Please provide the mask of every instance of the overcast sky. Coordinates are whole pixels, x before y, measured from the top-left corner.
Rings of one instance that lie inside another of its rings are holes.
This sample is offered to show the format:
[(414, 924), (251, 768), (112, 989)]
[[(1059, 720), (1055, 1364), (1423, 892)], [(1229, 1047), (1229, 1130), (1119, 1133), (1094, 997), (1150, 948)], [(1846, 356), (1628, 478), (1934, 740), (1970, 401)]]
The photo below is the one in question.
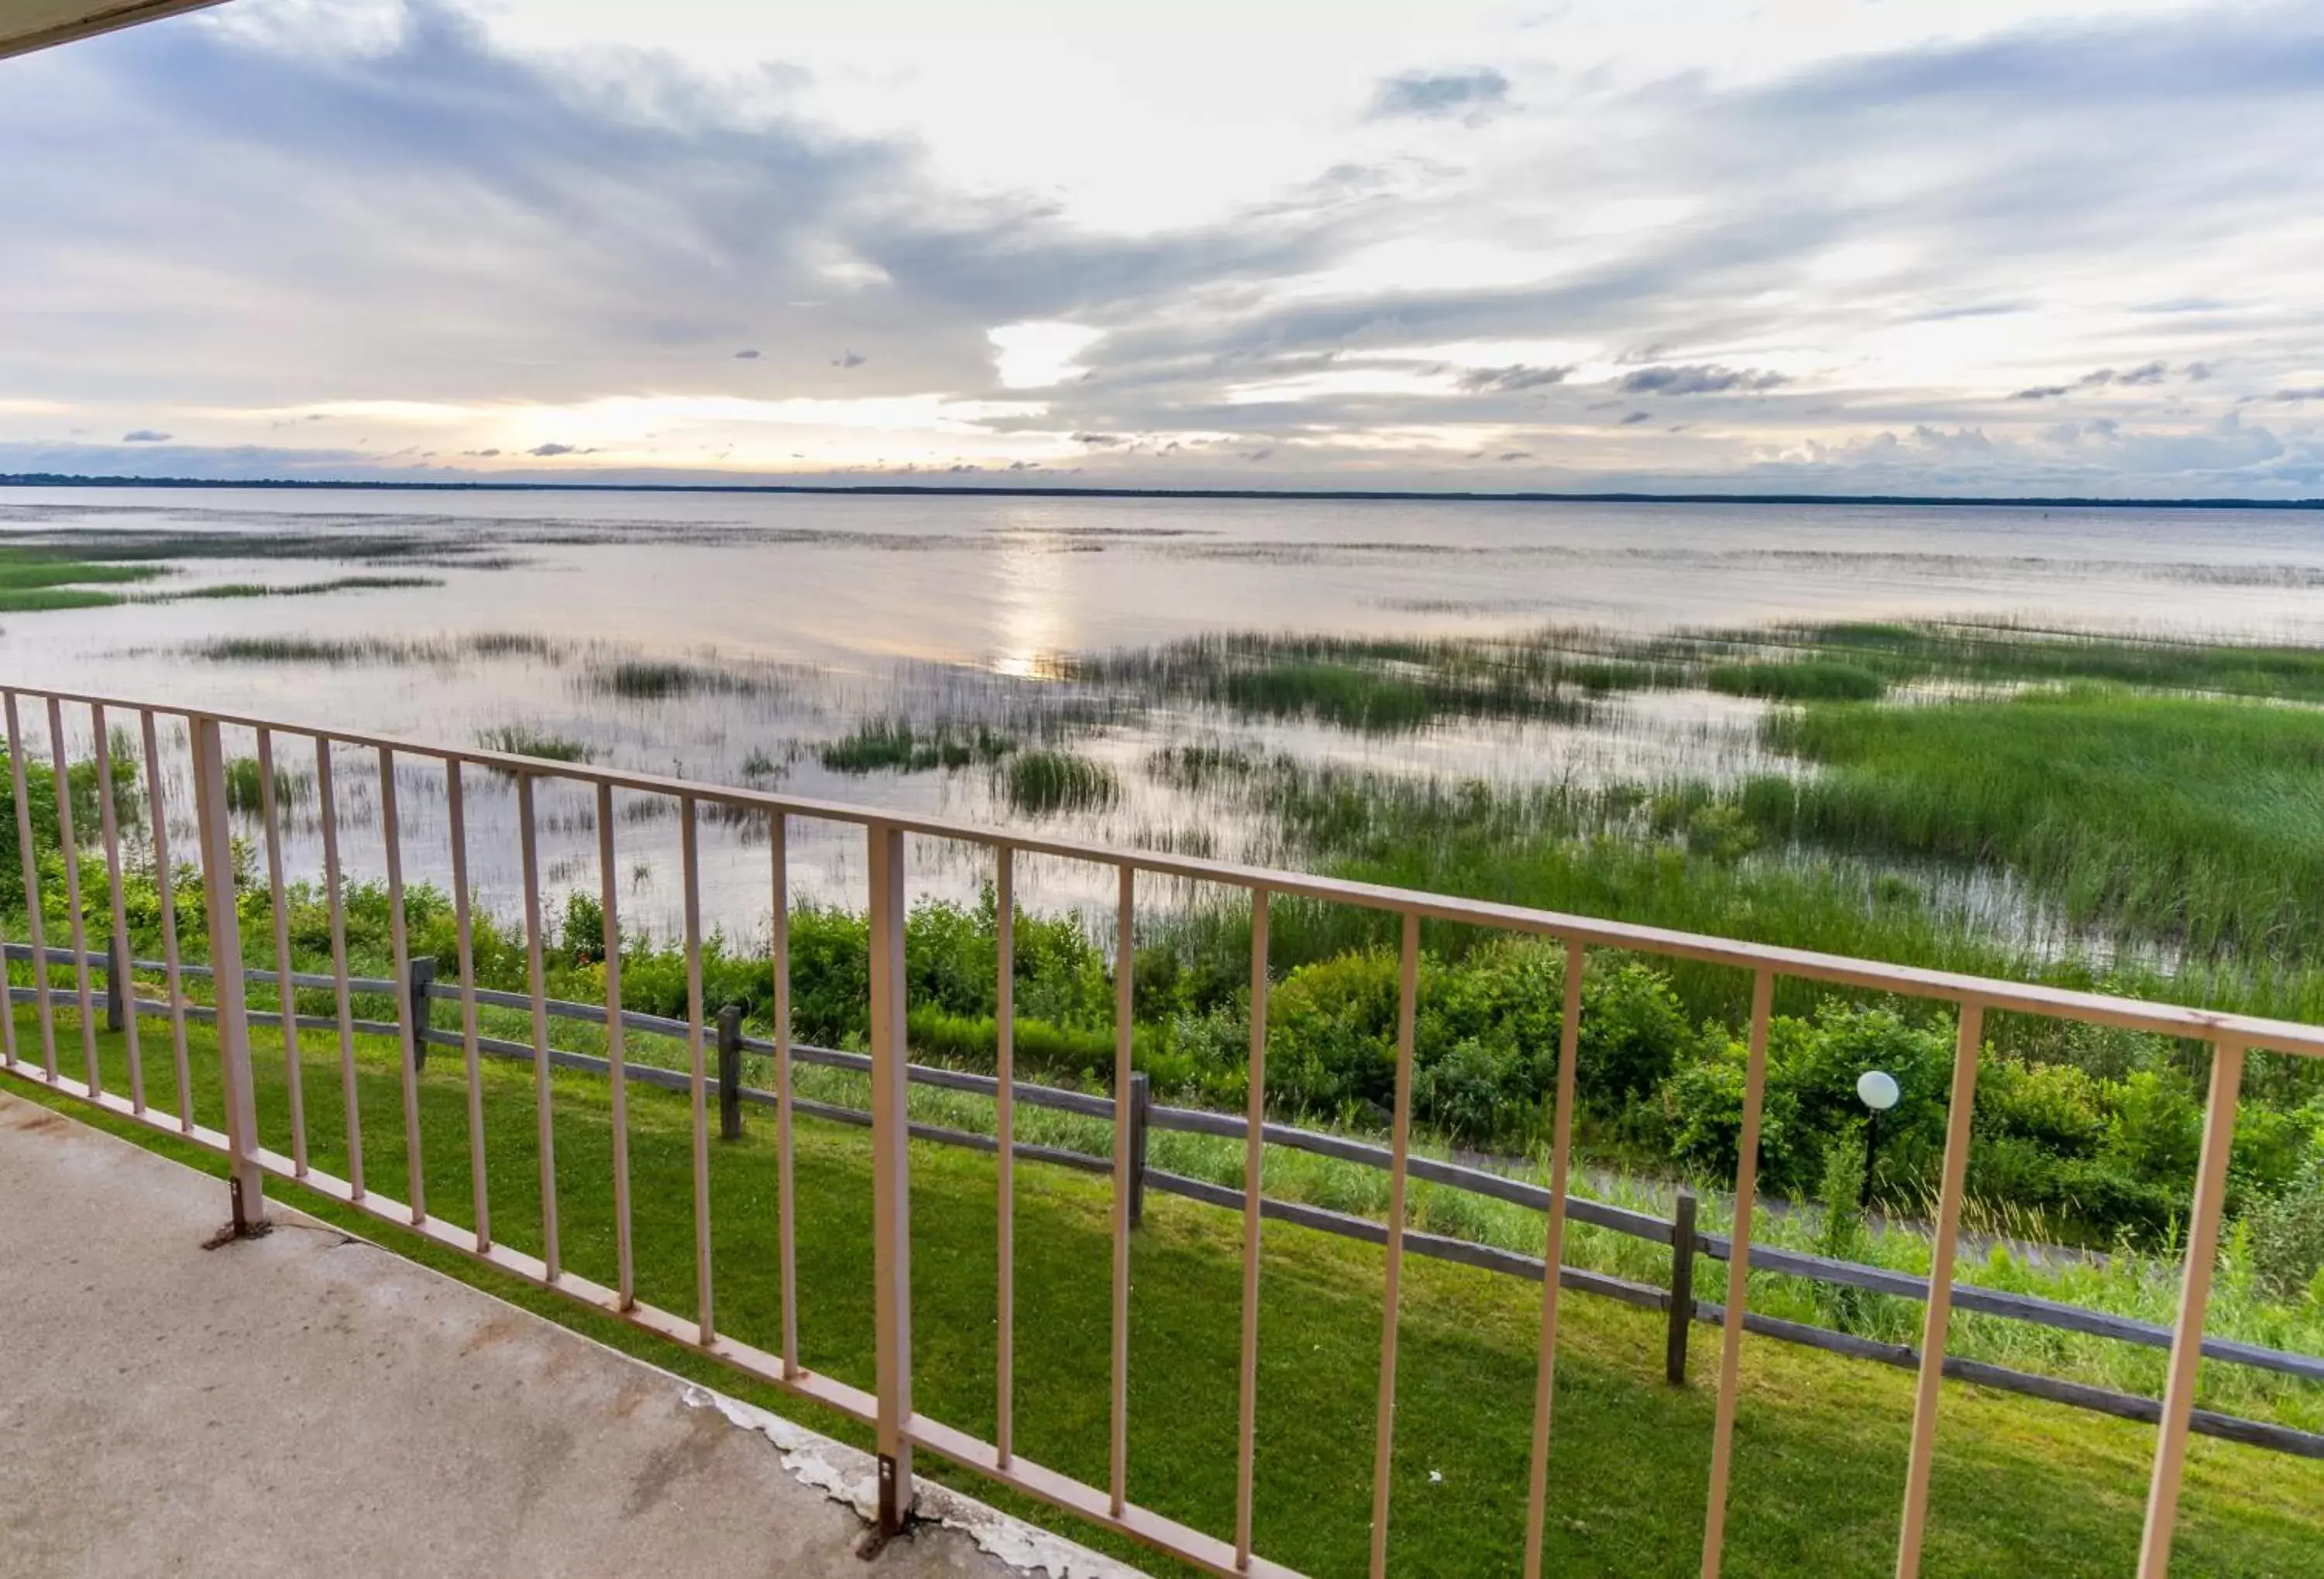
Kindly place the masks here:
[(1066, 0), (837, 0), (747, 6), (706, 0), (235, 0), (216, 10), (0, 64), (0, 472), (309, 476), (999, 478), (1142, 485), (1701, 489), (2273, 496), (2324, 494), (2324, 7), (2098, 0), (1177, 0), (1136, 7)]

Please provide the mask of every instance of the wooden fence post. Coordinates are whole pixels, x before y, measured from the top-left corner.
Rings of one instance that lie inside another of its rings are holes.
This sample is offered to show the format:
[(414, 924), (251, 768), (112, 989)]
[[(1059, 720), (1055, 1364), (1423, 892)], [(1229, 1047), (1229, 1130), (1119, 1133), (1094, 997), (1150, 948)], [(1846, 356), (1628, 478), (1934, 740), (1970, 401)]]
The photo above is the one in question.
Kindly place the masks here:
[(434, 956), (415, 956), (409, 961), (406, 985), (410, 1023), (413, 1028), (412, 1057), (414, 1070), (425, 1068), (428, 1045), (426, 1034), (430, 1023), (428, 990), (438, 975), (438, 962)]
[(124, 1025), (124, 1005), (127, 993), (127, 963), (131, 956), (125, 940), (116, 935), (109, 940), (105, 1010), (105, 1025), (108, 1032), (122, 1032)]
[(1129, 1106), (1130, 1139), (1130, 1222), (1134, 1227), (1142, 1223), (1151, 1101), (1149, 1076), (1142, 1071), (1131, 1075)]
[(730, 1004), (721, 1009), (716, 1022), (716, 1047), (718, 1064), (720, 1131), (722, 1141), (742, 1140), (744, 1131), (742, 1104), (742, 1050), (740, 1006)]
[(1692, 1190), (1682, 1187), (1675, 1196), (1673, 1233), (1673, 1261), (1666, 1337), (1666, 1380), (1671, 1386), (1685, 1386), (1687, 1379), (1687, 1354), (1694, 1307), (1693, 1275), (1696, 1244), (1697, 1198)]

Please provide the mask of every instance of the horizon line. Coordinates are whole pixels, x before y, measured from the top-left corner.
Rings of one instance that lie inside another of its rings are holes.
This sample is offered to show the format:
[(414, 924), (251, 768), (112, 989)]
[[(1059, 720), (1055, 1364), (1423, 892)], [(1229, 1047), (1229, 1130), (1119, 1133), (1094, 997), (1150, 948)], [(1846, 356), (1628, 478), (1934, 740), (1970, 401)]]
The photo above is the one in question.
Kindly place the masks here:
[(0, 474), (0, 487), (58, 487), (389, 491), (402, 492), (542, 492), (1115, 498), (1461, 503), (1874, 505), (2123, 509), (2324, 510), (2324, 496), (2273, 500), (2236, 496), (1947, 495), (1943, 494), (1711, 492), (1266, 488), (1192, 488), (1014, 484), (926, 483), (822, 484), (456, 480), (375, 480), (295, 478), (222, 479), (37, 473)]

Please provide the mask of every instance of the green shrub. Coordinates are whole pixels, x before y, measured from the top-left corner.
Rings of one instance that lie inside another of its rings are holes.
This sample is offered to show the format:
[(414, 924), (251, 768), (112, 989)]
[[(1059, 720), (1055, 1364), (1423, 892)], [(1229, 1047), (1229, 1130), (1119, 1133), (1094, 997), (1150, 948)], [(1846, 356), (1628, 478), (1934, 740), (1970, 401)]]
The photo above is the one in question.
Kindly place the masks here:
[[(1944, 1030), (1913, 1025), (1890, 1010), (1826, 1000), (1810, 1019), (1779, 1015), (1769, 1022), (1767, 1077), (1762, 1123), (1762, 1180), (1768, 1189), (1794, 1195), (1817, 1184), (1830, 1145), (1861, 1128), (1868, 1114), (1856, 1094), (1857, 1078), (1868, 1070), (1883, 1069), (1895, 1078), (1901, 1094), (1896, 1106), (1881, 1116), (1877, 1181), (1882, 1188), (1920, 1184), (1941, 1150), (1953, 1040)], [(1664, 1090), (1678, 1160), (1715, 1176), (1732, 1177), (1739, 1135), (1748, 1048), (1742, 1041), (1729, 1040), (1711, 1059), (1680, 1070)]]
[(2109, 1112), (2101, 1155), (2110, 1165), (2142, 1182), (2185, 1187), (2191, 1182), (2200, 1150), (2203, 1110), (2181, 1076), (2158, 1070), (2137, 1071), (2107, 1087)]
[(2258, 1205), (2246, 1215), (2254, 1274), (2263, 1288), (2276, 1297), (2292, 1301), (2310, 1291), (2324, 1297), (2324, 1167), (2316, 1167), (2296, 1187)]
[(2103, 1092), (2100, 1083), (2085, 1071), (2071, 1065), (2032, 1065), (2015, 1057), (1987, 1057), (1980, 1067), (1974, 1120), (1978, 1137), (2017, 1137), (2060, 1157), (2094, 1157), (2105, 1134), (2107, 1120), (2102, 1110)]

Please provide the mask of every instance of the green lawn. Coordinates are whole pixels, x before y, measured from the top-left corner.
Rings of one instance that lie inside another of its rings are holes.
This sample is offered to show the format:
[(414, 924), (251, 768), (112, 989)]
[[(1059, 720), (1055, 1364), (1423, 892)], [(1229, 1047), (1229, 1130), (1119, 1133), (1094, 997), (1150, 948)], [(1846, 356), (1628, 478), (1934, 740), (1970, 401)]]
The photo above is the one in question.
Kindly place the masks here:
[[(1415, 1260), (1406, 1270), (1392, 1552), (1397, 1573), (1513, 1573), (1521, 1544), (1538, 1291), (1501, 1277)], [(1367, 1550), (1381, 1253), (1373, 1247), (1271, 1224), (1264, 1268), (1257, 1519), (1262, 1553), (1314, 1574), (1360, 1574)], [(1661, 1384), (1661, 1317), (1576, 1295), (1564, 1307), (1551, 1479), (1552, 1573), (1687, 1575), (1697, 1563), (1712, 1402), (1705, 1380), (1716, 1346), (1706, 1332), (1690, 1390)], [(1884, 1574), (1890, 1572), (1910, 1411), (1910, 1375), (1757, 1340), (1747, 1345), (1728, 1568), (1737, 1574)], [(1941, 1428), (1928, 1573), (2121, 1574), (2134, 1565), (2152, 1430), (1969, 1388), (1950, 1387)], [(1231, 1213), (1153, 1196), (1133, 1263), (1131, 1497), (1222, 1536), (1231, 1531), (1240, 1221)], [(1019, 1170), (1019, 1447), (1026, 1455), (1102, 1485), (1107, 1464), (1108, 1194), (1103, 1181), (1028, 1164)], [(914, 1147), (915, 1389), (921, 1410), (988, 1436), (992, 1418), (993, 1168), (981, 1154)], [(862, 1387), (872, 1384), (869, 1177), (864, 1131), (802, 1120), (798, 1151), (801, 1335), (807, 1364)], [(2198, 1438), (2193, 1448), (2175, 1573), (2246, 1576), (2324, 1573), (2324, 1465)], [(714, 1262), (721, 1327), (770, 1350), (779, 1346), (771, 1115), (754, 1109), (747, 1140), (714, 1147)], [(687, 1107), (682, 1096), (633, 1088), (631, 1122), (640, 1297), (690, 1314), (694, 1286)], [(627, 1349), (861, 1443), (863, 1432), (653, 1338), (272, 1180), (275, 1195)], [(556, 1076), (558, 1172), (565, 1261), (582, 1275), (613, 1281), (608, 1112), (601, 1078)], [(488, 1176), (496, 1237), (537, 1251), (539, 1208), (530, 1071), (488, 1062), (484, 1081)], [(435, 1214), (466, 1223), (470, 1192), (464, 1076), (456, 1055), (434, 1051), (422, 1081), (422, 1151)], [(367, 1170), (378, 1189), (404, 1193), (401, 1105), (392, 1046), (364, 1042), (358, 1082)], [(309, 1141), (317, 1167), (344, 1172), (344, 1122), (332, 1038), (301, 1039)], [(262, 1130), (270, 1147), (290, 1147), (281, 1042), (255, 1035)], [(164, 1027), (147, 1022), (148, 1102), (173, 1107)], [(195, 1028), (198, 1113), (217, 1122), (214, 1048)], [(922, 1454), (926, 1468), (1017, 1510), (1060, 1521)], [(79, 1068), (78, 1034), (69, 1014), (60, 1020), (60, 1067)], [(126, 1088), (120, 1039), (106, 1038), (107, 1081)], [(109, 1119), (106, 1123), (182, 1156), (189, 1149)], [(19, 1011), (20, 1047), (36, 1047), (29, 1013)]]

